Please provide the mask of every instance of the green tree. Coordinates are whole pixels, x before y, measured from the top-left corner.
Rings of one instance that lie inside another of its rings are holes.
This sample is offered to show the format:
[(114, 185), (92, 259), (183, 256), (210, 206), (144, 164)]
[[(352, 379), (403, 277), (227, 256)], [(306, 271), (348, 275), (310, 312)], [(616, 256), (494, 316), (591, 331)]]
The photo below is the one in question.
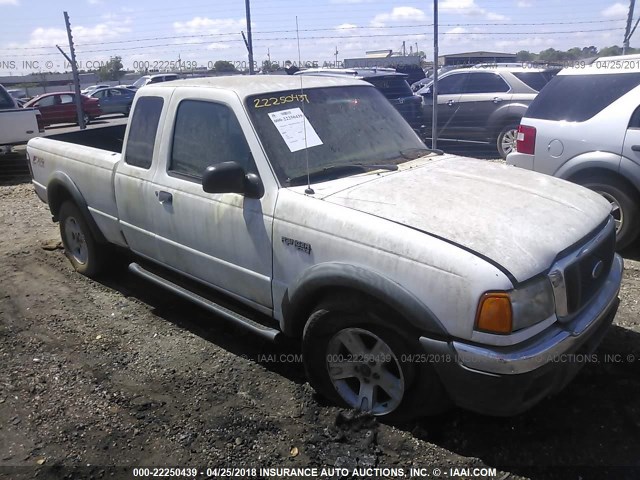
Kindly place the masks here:
[(622, 53), (622, 48), (616, 45), (610, 47), (606, 47), (600, 50), (599, 55), (600, 56), (614, 56), (621, 55)]
[(103, 81), (117, 81), (124, 76), (125, 72), (123, 69), (123, 65), (120, 56), (113, 56), (115, 57), (110, 57), (110, 59), (106, 64), (99, 68), (97, 73), (100, 80)]
[(538, 56), (538, 60), (545, 62), (553, 62), (561, 60), (561, 53), (553, 48), (548, 48), (548, 49), (541, 51)]
[(583, 57), (594, 57), (598, 55), (598, 49), (594, 46), (588, 46), (590, 47), (585, 47), (582, 49), (583, 53)]
[(262, 68), (261, 68), (263, 72), (272, 72), (278, 70), (279, 66), (276, 62), (271, 62), (268, 60), (264, 60), (262, 63)]
[(220, 73), (231, 72), (235, 72), (237, 71), (235, 67), (231, 62), (220, 60), (219, 60), (214, 63), (214, 67), (215, 71)]
[(516, 57), (519, 62), (528, 62), (533, 61), (536, 59), (536, 55), (526, 50), (522, 50), (518, 52), (517, 51)]
[(582, 58), (583, 54), (583, 50), (579, 47), (575, 47), (570, 49), (566, 52), (567, 54), (567, 59), (570, 60), (576, 60)]

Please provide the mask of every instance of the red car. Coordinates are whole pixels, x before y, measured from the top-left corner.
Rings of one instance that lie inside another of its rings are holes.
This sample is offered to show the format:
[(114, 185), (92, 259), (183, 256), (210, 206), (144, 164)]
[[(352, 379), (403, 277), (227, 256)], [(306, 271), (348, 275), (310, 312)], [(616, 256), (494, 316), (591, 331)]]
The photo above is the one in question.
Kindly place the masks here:
[[(56, 93), (49, 93), (41, 95), (29, 101), (23, 106), (38, 108), (42, 117), (42, 122), (44, 126), (59, 123), (78, 123), (75, 102), (75, 93), (71, 92), (60, 92)], [(98, 99), (88, 97), (81, 94), (82, 105), (85, 124), (89, 124), (89, 122), (102, 114)]]

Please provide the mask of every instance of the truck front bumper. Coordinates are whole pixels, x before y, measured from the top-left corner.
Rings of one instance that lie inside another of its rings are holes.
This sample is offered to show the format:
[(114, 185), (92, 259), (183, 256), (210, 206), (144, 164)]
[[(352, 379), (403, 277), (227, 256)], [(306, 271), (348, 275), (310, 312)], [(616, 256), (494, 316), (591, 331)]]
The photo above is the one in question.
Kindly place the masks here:
[(572, 380), (584, 364), (598, 360), (593, 353), (601, 342), (614, 318), (619, 304), (618, 294), (622, 278), (623, 262), (620, 256), (616, 254), (609, 274), (598, 294), (576, 317), (566, 324), (557, 322), (536, 336), (522, 343), (508, 347), (490, 347), (455, 341), (447, 342), (421, 337), (420, 343), (432, 359), (432, 363), (450, 397), (456, 405), (479, 413), (504, 416), (517, 414), (530, 408), (544, 398), (558, 392)]

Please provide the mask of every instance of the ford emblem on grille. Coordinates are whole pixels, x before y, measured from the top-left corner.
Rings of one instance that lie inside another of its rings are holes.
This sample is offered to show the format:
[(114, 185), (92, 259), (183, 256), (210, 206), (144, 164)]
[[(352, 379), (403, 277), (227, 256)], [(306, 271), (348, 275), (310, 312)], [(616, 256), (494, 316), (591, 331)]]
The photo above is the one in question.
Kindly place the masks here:
[(595, 265), (591, 273), (592, 278), (595, 279), (599, 278), (599, 277), (602, 273), (604, 266), (604, 262), (600, 259)]

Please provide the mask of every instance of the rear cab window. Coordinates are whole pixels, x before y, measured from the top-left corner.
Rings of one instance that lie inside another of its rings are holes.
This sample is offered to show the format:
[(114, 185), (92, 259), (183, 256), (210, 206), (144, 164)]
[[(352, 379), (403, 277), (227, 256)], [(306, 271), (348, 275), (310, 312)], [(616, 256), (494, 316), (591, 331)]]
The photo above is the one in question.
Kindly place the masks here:
[(578, 75), (559, 75), (552, 79), (549, 83), (536, 97), (527, 110), (526, 117), (530, 118), (556, 121), (581, 122), (588, 120), (600, 112), (609, 105), (640, 84), (640, 73), (636, 72), (628, 72), (630, 73)]
[(149, 169), (152, 163), (154, 148), (160, 117), (164, 102), (163, 98), (152, 96), (146, 96), (140, 98), (135, 106), (132, 118), (127, 141), (124, 162), (130, 165), (145, 169)]

